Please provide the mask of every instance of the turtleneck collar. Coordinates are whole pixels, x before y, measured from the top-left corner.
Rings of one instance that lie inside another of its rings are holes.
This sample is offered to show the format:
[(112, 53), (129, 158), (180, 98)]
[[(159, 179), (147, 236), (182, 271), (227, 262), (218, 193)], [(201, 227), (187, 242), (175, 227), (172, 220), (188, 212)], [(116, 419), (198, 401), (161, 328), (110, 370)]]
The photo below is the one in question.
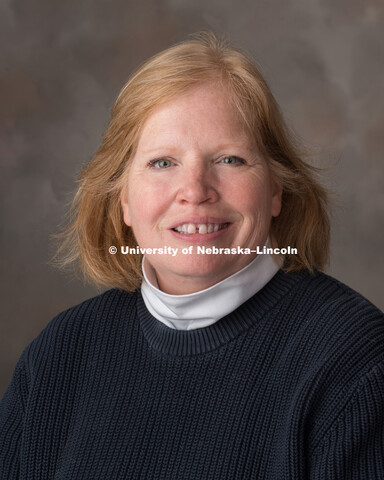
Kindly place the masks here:
[(211, 287), (194, 293), (183, 295), (172, 295), (165, 293), (159, 289), (154, 269), (144, 256), (142, 266), (144, 278), (141, 288), (142, 297), (149, 312), (157, 319), (172, 329), (183, 330), (192, 330), (210, 326), (233, 311), (265, 286), (281, 268), (271, 254), (259, 254), (255, 259), (241, 270)]

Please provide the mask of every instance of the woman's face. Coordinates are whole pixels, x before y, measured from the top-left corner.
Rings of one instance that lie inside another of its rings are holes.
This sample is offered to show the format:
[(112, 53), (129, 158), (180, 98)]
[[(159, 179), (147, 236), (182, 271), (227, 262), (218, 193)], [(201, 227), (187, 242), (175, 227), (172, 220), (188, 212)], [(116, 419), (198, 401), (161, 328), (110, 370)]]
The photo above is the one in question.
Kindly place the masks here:
[[(160, 288), (166, 293), (175, 294), (192, 293), (209, 287), (238, 271), (252, 261), (256, 254), (199, 254), (196, 247), (235, 248), (239, 247), (253, 249), (266, 243), (272, 217), (279, 214), (281, 206), (281, 188), (272, 180), (266, 160), (259, 153), (254, 141), (244, 127), (235, 108), (229, 103), (229, 96), (225, 88), (212, 84), (206, 84), (192, 89), (162, 105), (149, 116), (143, 127), (136, 152), (131, 163), (126, 186), (122, 193), (122, 205), (125, 223), (132, 228), (139, 246), (143, 248), (157, 248), (172, 247), (178, 254), (146, 255), (146, 259), (155, 270)], [(193, 254), (183, 254), (181, 249), (191, 247)]]

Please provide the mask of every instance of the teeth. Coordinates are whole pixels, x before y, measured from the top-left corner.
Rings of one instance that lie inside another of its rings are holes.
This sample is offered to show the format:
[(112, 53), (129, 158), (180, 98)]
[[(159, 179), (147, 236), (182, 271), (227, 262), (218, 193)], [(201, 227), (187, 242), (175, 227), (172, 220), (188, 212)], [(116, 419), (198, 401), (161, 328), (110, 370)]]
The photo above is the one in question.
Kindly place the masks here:
[(201, 234), (205, 234), (209, 233), (216, 232), (228, 226), (228, 223), (220, 224), (194, 224), (190, 223), (188, 224), (184, 224), (174, 228), (178, 233), (189, 234), (194, 234), (198, 233)]

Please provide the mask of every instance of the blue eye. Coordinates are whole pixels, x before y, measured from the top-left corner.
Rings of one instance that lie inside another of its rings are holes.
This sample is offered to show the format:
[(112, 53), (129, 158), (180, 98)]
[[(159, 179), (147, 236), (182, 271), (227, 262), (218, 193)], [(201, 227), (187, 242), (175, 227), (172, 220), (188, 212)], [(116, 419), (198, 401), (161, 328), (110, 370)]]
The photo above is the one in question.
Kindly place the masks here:
[(228, 165), (233, 165), (244, 164), (245, 162), (244, 160), (238, 157), (234, 156), (227, 156), (222, 159), (222, 163), (224, 163)]
[(149, 161), (149, 166), (150, 168), (154, 168), (165, 169), (170, 167), (174, 164), (169, 160), (165, 159), (157, 159), (150, 162)]

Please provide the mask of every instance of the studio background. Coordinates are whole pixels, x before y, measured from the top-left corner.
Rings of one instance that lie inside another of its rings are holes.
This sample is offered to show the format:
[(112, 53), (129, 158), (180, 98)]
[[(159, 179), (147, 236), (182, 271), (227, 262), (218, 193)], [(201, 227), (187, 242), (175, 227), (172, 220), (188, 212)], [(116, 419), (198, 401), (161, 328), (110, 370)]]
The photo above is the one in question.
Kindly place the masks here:
[(324, 182), (333, 192), (332, 244), (330, 274), (346, 283), (383, 309), (384, 238), (384, 166), (384, 3), (380, 0), (249, 0), (237, 2), (228, 0), (153, 0), (135, 1), (69, 0), (62, 2), (47, 0), (2, 0), (0, 4), (0, 73), (1, 245), (0, 396), (4, 392), (21, 351), (57, 313), (97, 293), (96, 289), (63, 275), (47, 264), (55, 248), (50, 236), (58, 231), (76, 187), (75, 177), (96, 151), (109, 118), (109, 112), (119, 91), (134, 68), (152, 55), (198, 30), (212, 29), (249, 53), (260, 65), (283, 111), (287, 121), (315, 154), (310, 161), (326, 168)]

